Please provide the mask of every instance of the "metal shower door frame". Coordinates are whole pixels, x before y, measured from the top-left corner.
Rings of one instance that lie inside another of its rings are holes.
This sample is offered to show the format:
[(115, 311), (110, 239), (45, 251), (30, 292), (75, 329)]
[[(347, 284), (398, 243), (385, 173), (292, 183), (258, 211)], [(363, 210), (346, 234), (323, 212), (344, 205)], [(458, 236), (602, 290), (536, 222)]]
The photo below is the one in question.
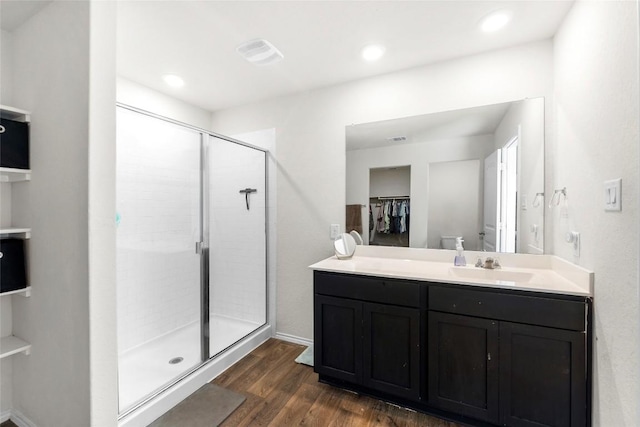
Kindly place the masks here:
[[(268, 166), (267, 157), (268, 151), (262, 148), (176, 120), (122, 103), (117, 102), (115, 106), (183, 127), (200, 133), (200, 233), (199, 241), (195, 241), (195, 250), (200, 257), (200, 316), (201, 360), (199, 364), (186, 371), (181, 375), (150, 394), (133, 406), (118, 414), (118, 420), (121, 420), (153, 399), (176, 385), (220, 356), (224, 354), (225, 350), (212, 357), (210, 355), (210, 323), (209, 319), (210, 309), (209, 299), (210, 295), (210, 274), (209, 251), (210, 238), (209, 234), (210, 214), (209, 204), (210, 198), (210, 188), (209, 184), (210, 172), (208, 158), (210, 138), (216, 138), (262, 152), (264, 156), (264, 164), (265, 210), (264, 214), (265, 224), (265, 322), (261, 327), (269, 323), (270, 316), (269, 307), (269, 239), (268, 226), (269, 220), (268, 209), (269, 193)], [(247, 336), (258, 331), (259, 327)]]

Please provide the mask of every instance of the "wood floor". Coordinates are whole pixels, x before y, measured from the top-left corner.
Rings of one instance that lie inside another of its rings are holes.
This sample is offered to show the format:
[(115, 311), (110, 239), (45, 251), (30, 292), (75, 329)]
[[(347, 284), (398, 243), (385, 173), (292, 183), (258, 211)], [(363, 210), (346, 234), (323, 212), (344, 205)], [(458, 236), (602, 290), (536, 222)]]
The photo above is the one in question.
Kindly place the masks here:
[(298, 425), (325, 426), (404, 426), (437, 427), (457, 427), (460, 425), (423, 414), (396, 407), (368, 397), (358, 395), (333, 387), (318, 382), (318, 375), (314, 373), (312, 367), (295, 363), (294, 360), (306, 347), (274, 339), (270, 339), (212, 382), (240, 393), (246, 396), (246, 401), (223, 423), (221, 427), (250, 426), (275, 426)]

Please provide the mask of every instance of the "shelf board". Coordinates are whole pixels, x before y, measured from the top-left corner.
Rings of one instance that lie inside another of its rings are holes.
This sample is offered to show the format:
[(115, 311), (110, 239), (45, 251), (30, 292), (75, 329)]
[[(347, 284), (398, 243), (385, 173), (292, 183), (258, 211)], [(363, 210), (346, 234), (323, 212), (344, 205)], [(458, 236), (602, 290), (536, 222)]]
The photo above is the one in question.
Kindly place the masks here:
[(0, 116), (7, 119), (24, 122), (30, 122), (30, 117), (31, 113), (28, 111), (4, 105), (0, 105)]
[(11, 291), (0, 293), (0, 296), (4, 296), (17, 295), (26, 297), (30, 297), (31, 295), (31, 286), (28, 286), (28, 287), (12, 291)]
[(0, 167), (0, 182), (10, 182), (31, 181), (31, 169), (22, 169), (8, 168)]
[(31, 236), (31, 228), (0, 228), (0, 237), (21, 237), (28, 240)]
[(17, 337), (13, 336), (8, 336), (0, 338), (0, 359), (19, 353), (24, 352), (25, 355), (29, 355), (31, 351), (31, 345), (25, 341)]

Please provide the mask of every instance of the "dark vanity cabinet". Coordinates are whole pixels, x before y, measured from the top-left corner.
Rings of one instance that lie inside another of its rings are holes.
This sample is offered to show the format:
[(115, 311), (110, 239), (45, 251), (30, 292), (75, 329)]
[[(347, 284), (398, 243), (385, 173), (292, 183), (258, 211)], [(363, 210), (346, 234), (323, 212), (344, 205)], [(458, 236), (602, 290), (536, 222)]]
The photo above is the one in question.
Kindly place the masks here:
[(314, 357), (315, 371), (323, 377), (339, 380), (392, 396), (418, 401), (420, 397), (420, 349), (421, 315), (419, 306), (421, 291), (419, 284), (400, 281), (316, 272), (314, 284), (315, 295), (314, 302)]
[(585, 350), (585, 336), (582, 332), (555, 329), (505, 322), (501, 322), (500, 332), (501, 346), (500, 360), (501, 366), (500, 388), (501, 392), (501, 420), (504, 425), (517, 426), (587, 426), (587, 380)]
[(453, 285), (315, 271), (314, 275), (315, 367), (321, 381), (379, 397), (383, 399), (473, 425), (576, 427), (590, 425), (590, 385), (591, 299), (586, 297), (545, 294), (466, 285)]
[(428, 312), (428, 365), (424, 367), (428, 372), (428, 402), (434, 407), (470, 417), (495, 423), (499, 422), (499, 324), (493, 320), (436, 312)]
[(588, 313), (587, 302), (567, 297), (545, 297), (484, 290), (464, 289), (460, 287), (435, 285), (429, 287), (429, 343), (428, 350), (429, 405), (500, 425), (517, 426), (585, 426), (587, 417), (587, 382), (586, 359), (587, 340), (586, 317)]

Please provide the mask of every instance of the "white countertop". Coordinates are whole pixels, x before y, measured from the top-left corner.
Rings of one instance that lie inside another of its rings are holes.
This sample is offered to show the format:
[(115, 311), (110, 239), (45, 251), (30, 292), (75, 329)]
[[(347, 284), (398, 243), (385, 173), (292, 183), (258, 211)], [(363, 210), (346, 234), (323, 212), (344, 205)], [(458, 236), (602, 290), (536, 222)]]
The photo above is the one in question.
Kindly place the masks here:
[[(340, 260), (333, 256), (309, 266), (313, 270), (371, 276), (476, 286), (580, 296), (593, 296), (593, 273), (558, 257), (549, 255), (503, 254), (496, 254), (484, 252), (465, 252), (467, 267), (454, 267), (453, 262), (455, 251), (372, 246), (358, 246), (355, 254), (351, 259)], [(488, 256), (499, 257), (502, 266), (499, 270), (486, 270), (474, 267), (475, 261), (479, 255), (484, 259)]]

